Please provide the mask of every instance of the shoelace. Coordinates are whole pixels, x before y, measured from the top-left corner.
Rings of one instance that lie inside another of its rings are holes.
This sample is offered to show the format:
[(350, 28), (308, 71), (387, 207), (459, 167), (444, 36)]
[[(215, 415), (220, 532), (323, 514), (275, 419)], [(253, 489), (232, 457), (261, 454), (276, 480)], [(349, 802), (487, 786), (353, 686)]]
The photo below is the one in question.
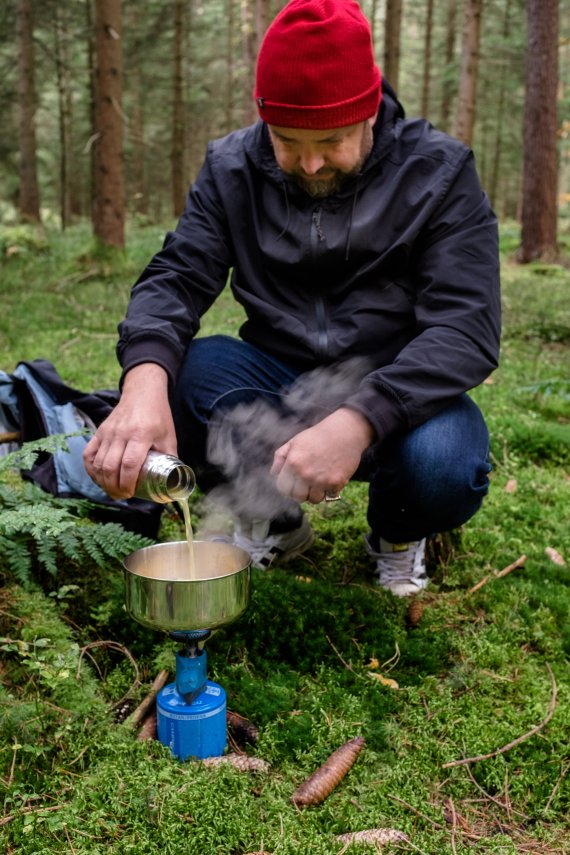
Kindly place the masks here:
[(377, 567), (382, 576), (392, 581), (405, 581), (412, 580), (418, 577), (418, 570), (420, 574), (424, 570), (423, 566), (416, 567), (417, 555), (419, 547), (415, 547), (412, 551), (414, 555), (410, 555), (410, 550), (400, 553), (395, 552), (391, 553), (389, 558), (385, 557), (378, 558), (377, 563)]
[(254, 563), (258, 563), (269, 560), (275, 553), (280, 551), (275, 549), (276, 543), (276, 538), (269, 537), (262, 541), (254, 541), (248, 538), (242, 536), (236, 535), (235, 540), (235, 545), (240, 547), (249, 553)]

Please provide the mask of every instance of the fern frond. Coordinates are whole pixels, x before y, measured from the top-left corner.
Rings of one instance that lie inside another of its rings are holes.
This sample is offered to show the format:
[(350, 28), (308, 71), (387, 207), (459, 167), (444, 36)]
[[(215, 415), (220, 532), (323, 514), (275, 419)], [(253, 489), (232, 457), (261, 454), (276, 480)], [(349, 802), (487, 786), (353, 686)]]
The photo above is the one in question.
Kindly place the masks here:
[(0, 473), (12, 469), (31, 469), (39, 454), (44, 452), (53, 454), (60, 450), (69, 451), (69, 447), (67, 441), (68, 437), (73, 436), (83, 435), (85, 431), (79, 431), (72, 434), (56, 434), (44, 437), (25, 443), (18, 449), (0, 458)]
[(137, 549), (150, 545), (152, 541), (134, 533), (126, 530), (117, 523), (107, 523), (96, 527), (94, 534), (94, 538), (96, 542), (108, 557), (114, 558), (119, 560)]
[(40, 540), (36, 540), (37, 550), (37, 557), (38, 563), (44, 567), (52, 576), (56, 576), (58, 567), (57, 562), (57, 545), (58, 541), (53, 537), (45, 536)]
[(97, 544), (96, 539), (91, 531), (87, 535), (82, 530), (81, 535), (82, 544), (85, 552), (98, 567), (104, 567), (106, 558), (104, 551), (100, 549), (99, 545)]
[(17, 509), (0, 510), (0, 534), (7, 535), (22, 533), (26, 533), (32, 536), (39, 544), (44, 536), (56, 537), (67, 528), (77, 524), (76, 519), (64, 508), (54, 507), (50, 505), (36, 504), (23, 504)]
[(58, 538), (58, 545), (65, 557), (77, 563), (81, 562), (84, 556), (84, 551), (82, 547), (82, 540), (75, 527), (69, 528), (62, 532)]
[(27, 541), (19, 537), (13, 538), (4, 537), (0, 535), (0, 567), (4, 568), (13, 575), (16, 581), (25, 587), (29, 582), (30, 575), (32, 564), (32, 558), (29, 550)]

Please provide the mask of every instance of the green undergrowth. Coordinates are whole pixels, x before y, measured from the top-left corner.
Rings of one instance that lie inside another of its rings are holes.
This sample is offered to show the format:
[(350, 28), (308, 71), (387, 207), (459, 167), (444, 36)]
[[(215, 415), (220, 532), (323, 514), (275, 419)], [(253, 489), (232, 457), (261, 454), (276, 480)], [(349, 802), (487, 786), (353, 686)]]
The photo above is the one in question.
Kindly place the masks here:
[[(366, 530), (366, 485), (351, 483), (338, 503), (307, 508), (317, 539), (306, 557), (267, 572), (252, 571), (251, 601), (243, 617), (208, 640), (209, 673), (227, 692), (229, 706), (259, 727), (259, 741), (242, 749), (271, 764), (267, 774), (176, 761), (157, 740), (139, 742), (124, 716), (143, 698), (160, 669), (174, 670), (176, 643), (135, 623), (125, 612), (122, 558), (126, 546), (103, 538), (111, 552), (102, 562), (93, 554), (76, 555), (42, 549), (42, 519), (28, 510), (37, 497), (14, 473), (0, 474), (3, 495), (24, 509), (15, 532), (30, 561), (18, 576), (5, 548), (0, 554), (0, 789), (0, 851), (22, 855), (160, 853), (167, 855), (243, 855), (247, 853), (337, 855), (346, 850), (335, 835), (377, 827), (404, 831), (410, 842), (384, 845), (381, 852), (464, 853), (569, 853), (570, 621), (570, 400), (569, 275), (561, 266), (518, 268), (504, 257), (504, 346), (501, 367), (472, 394), (484, 411), (491, 430), (491, 490), (481, 510), (430, 564), (431, 585), (412, 607), (373, 585), (362, 538)], [(90, 390), (116, 378), (113, 332), (133, 278), (159, 241), (160, 230), (148, 228), (135, 234), (132, 246), (120, 261), (94, 258), (83, 230), (4, 255), (1, 288), (11, 313), (0, 346), (0, 366), (9, 371), (19, 359), (50, 358), (68, 383)], [(360, 734), (367, 742), (351, 770), (320, 805), (298, 810), (290, 795), (338, 746)], [(203, 331), (236, 332), (240, 313), (224, 296)], [(182, 538), (180, 518), (169, 507), (163, 515), (160, 540)], [(104, 529), (70, 504), (71, 528)], [(190, 500), (196, 530), (207, 510), (198, 492)], [(346, 851), (375, 851), (362, 845)]]

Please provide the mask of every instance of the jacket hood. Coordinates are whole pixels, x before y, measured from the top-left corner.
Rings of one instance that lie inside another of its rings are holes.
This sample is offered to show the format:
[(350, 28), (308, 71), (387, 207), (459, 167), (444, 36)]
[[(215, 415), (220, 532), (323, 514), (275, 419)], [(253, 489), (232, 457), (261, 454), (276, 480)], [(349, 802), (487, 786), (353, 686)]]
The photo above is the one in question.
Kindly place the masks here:
[[(373, 145), (372, 150), (362, 169), (362, 174), (373, 168), (383, 155), (390, 147), (393, 140), (398, 134), (398, 125), (405, 117), (405, 112), (393, 89), (387, 81), (383, 80), (382, 85), (383, 96), (377, 120), (373, 128)], [(252, 164), (274, 182), (281, 184), (289, 181), (276, 163), (266, 123), (260, 120), (249, 128), (244, 140), (245, 151)], [(349, 186), (351, 182), (346, 182), (350, 193)]]

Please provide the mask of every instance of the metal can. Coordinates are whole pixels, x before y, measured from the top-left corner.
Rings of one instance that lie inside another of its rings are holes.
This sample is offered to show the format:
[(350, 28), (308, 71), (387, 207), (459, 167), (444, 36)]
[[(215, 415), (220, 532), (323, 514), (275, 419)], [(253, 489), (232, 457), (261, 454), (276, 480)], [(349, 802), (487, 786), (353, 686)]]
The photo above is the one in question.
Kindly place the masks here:
[(164, 504), (173, 501), (180, 501), (188, 498), (194, 489), (195, 485), (195, 476), (193, 470), (175, 456), (155, 451), (150, 451), (141, 469), (136, 487), (135, 496), (141, 498)]

